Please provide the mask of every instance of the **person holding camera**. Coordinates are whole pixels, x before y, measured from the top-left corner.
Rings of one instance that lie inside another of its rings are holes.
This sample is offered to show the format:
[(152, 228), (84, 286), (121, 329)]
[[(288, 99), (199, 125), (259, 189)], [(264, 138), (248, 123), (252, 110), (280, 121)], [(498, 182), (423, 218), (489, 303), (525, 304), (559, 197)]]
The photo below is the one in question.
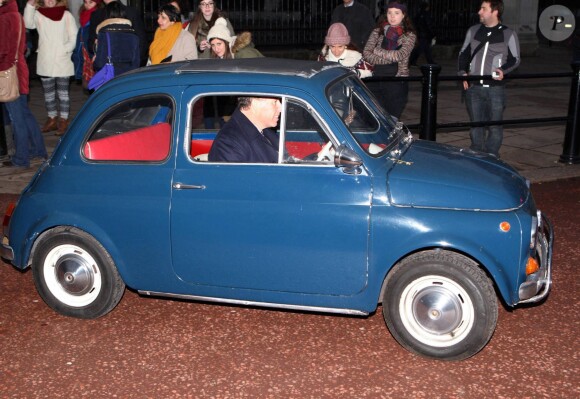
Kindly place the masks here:
[[(481, 23), (473, 26), (468, 30), (458, 58), (458, 76), (479, 75), (491, 75), (491, 79), (484, 79), (473, 81), (464, 81), (463, 86), (468, 114), (472, 122), (495, 121), (502, 120), (506, 102), (504, 76), (518, 67), (520, 63), (520, 53), (519, 42), (516, 32), (500, 23), (504, 5), (502, 0), (482, 1), (478, 14)], [(472, 150), (492, 154), (498, 157), (503, 138), (503, 125), (486, 126), (472, 127), (470, 133)]]

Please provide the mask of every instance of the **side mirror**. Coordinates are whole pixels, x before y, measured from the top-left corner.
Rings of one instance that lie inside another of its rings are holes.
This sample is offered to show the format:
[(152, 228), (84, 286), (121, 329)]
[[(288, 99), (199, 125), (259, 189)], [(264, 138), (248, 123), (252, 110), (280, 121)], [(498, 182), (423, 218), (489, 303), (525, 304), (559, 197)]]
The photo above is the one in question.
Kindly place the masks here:
[(343, 168), (344, 172), (348, 174), (360, 174), (361, 172), (362, 160), (358, 154), (343, 144), (342, 144), (335, 150), (334, 162), (335, 166)]

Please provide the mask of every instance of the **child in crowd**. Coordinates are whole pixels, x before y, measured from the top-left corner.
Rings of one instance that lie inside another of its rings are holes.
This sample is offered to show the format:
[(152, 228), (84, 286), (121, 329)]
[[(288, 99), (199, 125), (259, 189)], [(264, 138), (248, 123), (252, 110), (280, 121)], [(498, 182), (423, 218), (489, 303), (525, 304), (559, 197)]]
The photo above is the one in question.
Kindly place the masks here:
[(334, 23), (329, 28), (325, 40), (325, 44), (318, 58), (319, 61), (326, 61), (337, 62), (344, 66), (353, 70), (361, 78), (371, 77), (373, 73), (373, 66), (364, 60), (361, 53), (357, 50), (351, 42), (350, 36), (346, 26), (341, 23)]

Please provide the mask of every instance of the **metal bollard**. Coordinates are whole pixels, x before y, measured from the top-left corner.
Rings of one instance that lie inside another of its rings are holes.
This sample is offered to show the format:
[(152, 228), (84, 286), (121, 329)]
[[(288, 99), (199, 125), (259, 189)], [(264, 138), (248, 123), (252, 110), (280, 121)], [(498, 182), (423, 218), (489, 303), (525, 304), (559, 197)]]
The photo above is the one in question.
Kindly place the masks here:
[(437, 114), (437, 100), (438, 76), (441, 71), (441, 66), (436, 64), (427, 64), (421, 66), (420, 69), (423, 75), (422, 85), (422, 94), (419, 138), (425, 140), (436, 141), (436, 132), (437, 124), (436, 120)]
[(573, 73), (570, 95), (568, 113), (568, 118), (566, 126), (565, 136), (563, 146), (563, 151), (558, 162), (570, 164), (576, 164), (580, 163), (580, 78), (580, 62), (575, 61), (572, 65)]

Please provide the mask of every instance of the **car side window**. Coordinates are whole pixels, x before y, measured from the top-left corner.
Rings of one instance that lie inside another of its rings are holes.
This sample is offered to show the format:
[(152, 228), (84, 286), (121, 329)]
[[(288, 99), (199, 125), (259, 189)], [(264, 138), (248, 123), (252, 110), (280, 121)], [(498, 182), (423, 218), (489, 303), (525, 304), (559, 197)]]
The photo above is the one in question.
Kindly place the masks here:
[[(319, 163), (330, 162), (329, 157), (323, 159), (317, 155), (329, 141), (328, 136), (325, 131), (317, 116), (307, 104), (296, 99), (287, 98), (282, 102), (285, 112), (281, 113), (277, 126), (270, 129), (283, 141), (284, 154), (282, 158), (282, 163), (292, 164)], [(219, 95), (208, 95), (197, 99), (191, 106), (191, 138), (188, 153), (193, 160), (199, 162), (206, 162), (214, 140), (218, 132), (230, 118), (237, 106), (238, 97), (248, 94), (221, 94)]]
[(91, 133), (83, 148), (83, 154), (87, 159), (95, 161), (160, 162), (167, 158), (170, 152), (172, 127), (174, 111), (173, 103), (169, 97), (163, 96), (150, 96), (128, 100), (116, 105), (106, 112)]
[(237, 96), (227, 95), (209, 95), (196, 99), (191, 108), (191, 134), (190, 147), (188, 152), (194, 161), (207, 161), (208, 154), (214, 139), (220, 129), (229, 119), (236, 107), (237, 101)]
[[(287, 154), (285, 158), (287, 163), (297, 163), (328, 162), (330, 159), (319, 159), (318, 154), (329, 141), (329, 138), (317, 117), (308, 105), (295, 99), (288, 99), (286, 102), (286, 121), (284, 134), (285, 148)], [(280, 129), (282, 125), (280, 124), (277, 130), (282, 137)]]

